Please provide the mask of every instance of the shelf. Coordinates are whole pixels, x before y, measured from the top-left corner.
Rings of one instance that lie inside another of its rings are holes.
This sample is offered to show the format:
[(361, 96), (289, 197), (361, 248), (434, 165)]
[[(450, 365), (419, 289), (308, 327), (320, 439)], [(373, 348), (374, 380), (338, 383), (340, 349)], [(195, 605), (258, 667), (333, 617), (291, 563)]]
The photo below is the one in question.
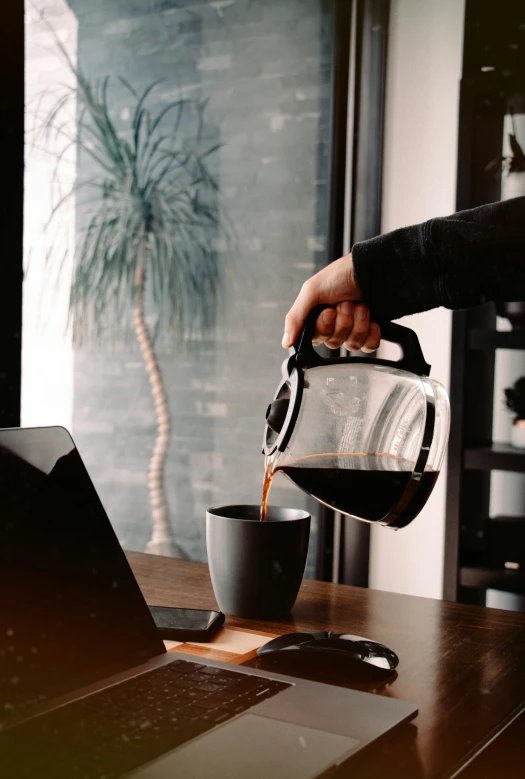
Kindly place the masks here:
[(464, 451), (464, 465), (466, 469), (475, 470), (496, 470), (511, 471), (525, 473), (525, 450), (520, 450), (515, 448), (508, 444), (493, 443), (493, 445), (468, 448)]
[(459, 571), (459, 585), (463, 587), (468, 587), (480, 589), (492, 588), (517, 593), (525, 593), (525, 572), (500, 569), (469, 567), (461, 567)]
[(487, 524), (492, 524), (497, 526), (521, 525), (525, 523), (525, 516), (521, 515), (495, 515), (487, 518), (486, 521)]
[(469, 335), (469, 348), (479, 350), (508, 349), (520, 349), (525, 350), (525, 330), (499, 331), (487, 329), (471, 329)]

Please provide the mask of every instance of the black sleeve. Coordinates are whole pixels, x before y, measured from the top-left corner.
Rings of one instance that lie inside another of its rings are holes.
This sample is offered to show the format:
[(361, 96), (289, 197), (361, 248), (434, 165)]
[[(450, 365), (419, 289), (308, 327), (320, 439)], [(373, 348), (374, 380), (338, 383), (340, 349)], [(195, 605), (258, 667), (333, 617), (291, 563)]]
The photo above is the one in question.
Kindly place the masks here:
[(351, 249), (356, 279), (375, 319), (391, 319), (441, 306), (451, 309), (468, 308), (489, 301), (525, 301), (525, 196), (473, 209), (405, 228), (357, 244)]

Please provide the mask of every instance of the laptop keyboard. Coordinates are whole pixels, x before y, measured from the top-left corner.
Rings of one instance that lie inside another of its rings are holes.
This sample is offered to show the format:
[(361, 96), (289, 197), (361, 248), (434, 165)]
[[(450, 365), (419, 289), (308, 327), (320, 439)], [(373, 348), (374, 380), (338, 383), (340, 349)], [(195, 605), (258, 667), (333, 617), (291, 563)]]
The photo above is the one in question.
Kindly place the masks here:
[(4, 766), (11, 764), (10, 777), (24, 777), (83, 779), (113, 779), (184, 743), (275, 695), (291, 685), (282, 682), (197, 663), (177, 660), (172, 663), (82, 699), (45, 716), (20, 729), (19, 746), (2, 757)]

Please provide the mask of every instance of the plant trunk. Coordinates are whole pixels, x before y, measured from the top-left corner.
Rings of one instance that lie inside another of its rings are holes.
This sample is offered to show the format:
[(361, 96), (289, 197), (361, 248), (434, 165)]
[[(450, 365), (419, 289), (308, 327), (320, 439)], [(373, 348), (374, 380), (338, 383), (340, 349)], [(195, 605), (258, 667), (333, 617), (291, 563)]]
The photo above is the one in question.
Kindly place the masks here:
[(152, 536), (146, 547), (146, 552), (153, 554), (181, 557), (187, 557), (173, 540), (169, 517), (169, 510), (164, 483), (164, 470), (170, 443), (171, 417), (161, 372), (151, 336), (145, 321), (144, 308), (145, 275), (143, 268), (138, 267), (136, 278), (136, 293), (133, 311), (134, 327), (149, 378), (153, 397), (157, 421), (157, 435), (153, 452), (149, 465), (148, 476), (148, 485), (152, 514)]

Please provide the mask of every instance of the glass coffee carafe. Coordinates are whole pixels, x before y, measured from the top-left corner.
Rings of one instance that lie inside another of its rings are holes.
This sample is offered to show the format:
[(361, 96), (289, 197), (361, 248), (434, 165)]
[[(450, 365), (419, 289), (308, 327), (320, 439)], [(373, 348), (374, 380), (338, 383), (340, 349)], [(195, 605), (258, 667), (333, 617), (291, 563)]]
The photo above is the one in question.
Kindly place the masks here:
[(299, 339), (291, 349), (289, 358), (283, 363), (283, 379), (268, 410), (263, 446), (268, 475), (282, 471), (300, 488), (323, 504), (351, 517), (396, 528), (407, 526), (424, 506), (438, 477), (445, 453), (449, 430), (449, 402), (444, 386), (429, 377), (430, 367), (425, 361), (416, 334), (408, 328), (392, 323), (382, 324), (382, 339), (399, 345), (404, 353), (398, 362), (370, 357), (338, 357), (324, 360), (312, 346), (316, 320), (323, 307), (317, 307), (309, 316)]

